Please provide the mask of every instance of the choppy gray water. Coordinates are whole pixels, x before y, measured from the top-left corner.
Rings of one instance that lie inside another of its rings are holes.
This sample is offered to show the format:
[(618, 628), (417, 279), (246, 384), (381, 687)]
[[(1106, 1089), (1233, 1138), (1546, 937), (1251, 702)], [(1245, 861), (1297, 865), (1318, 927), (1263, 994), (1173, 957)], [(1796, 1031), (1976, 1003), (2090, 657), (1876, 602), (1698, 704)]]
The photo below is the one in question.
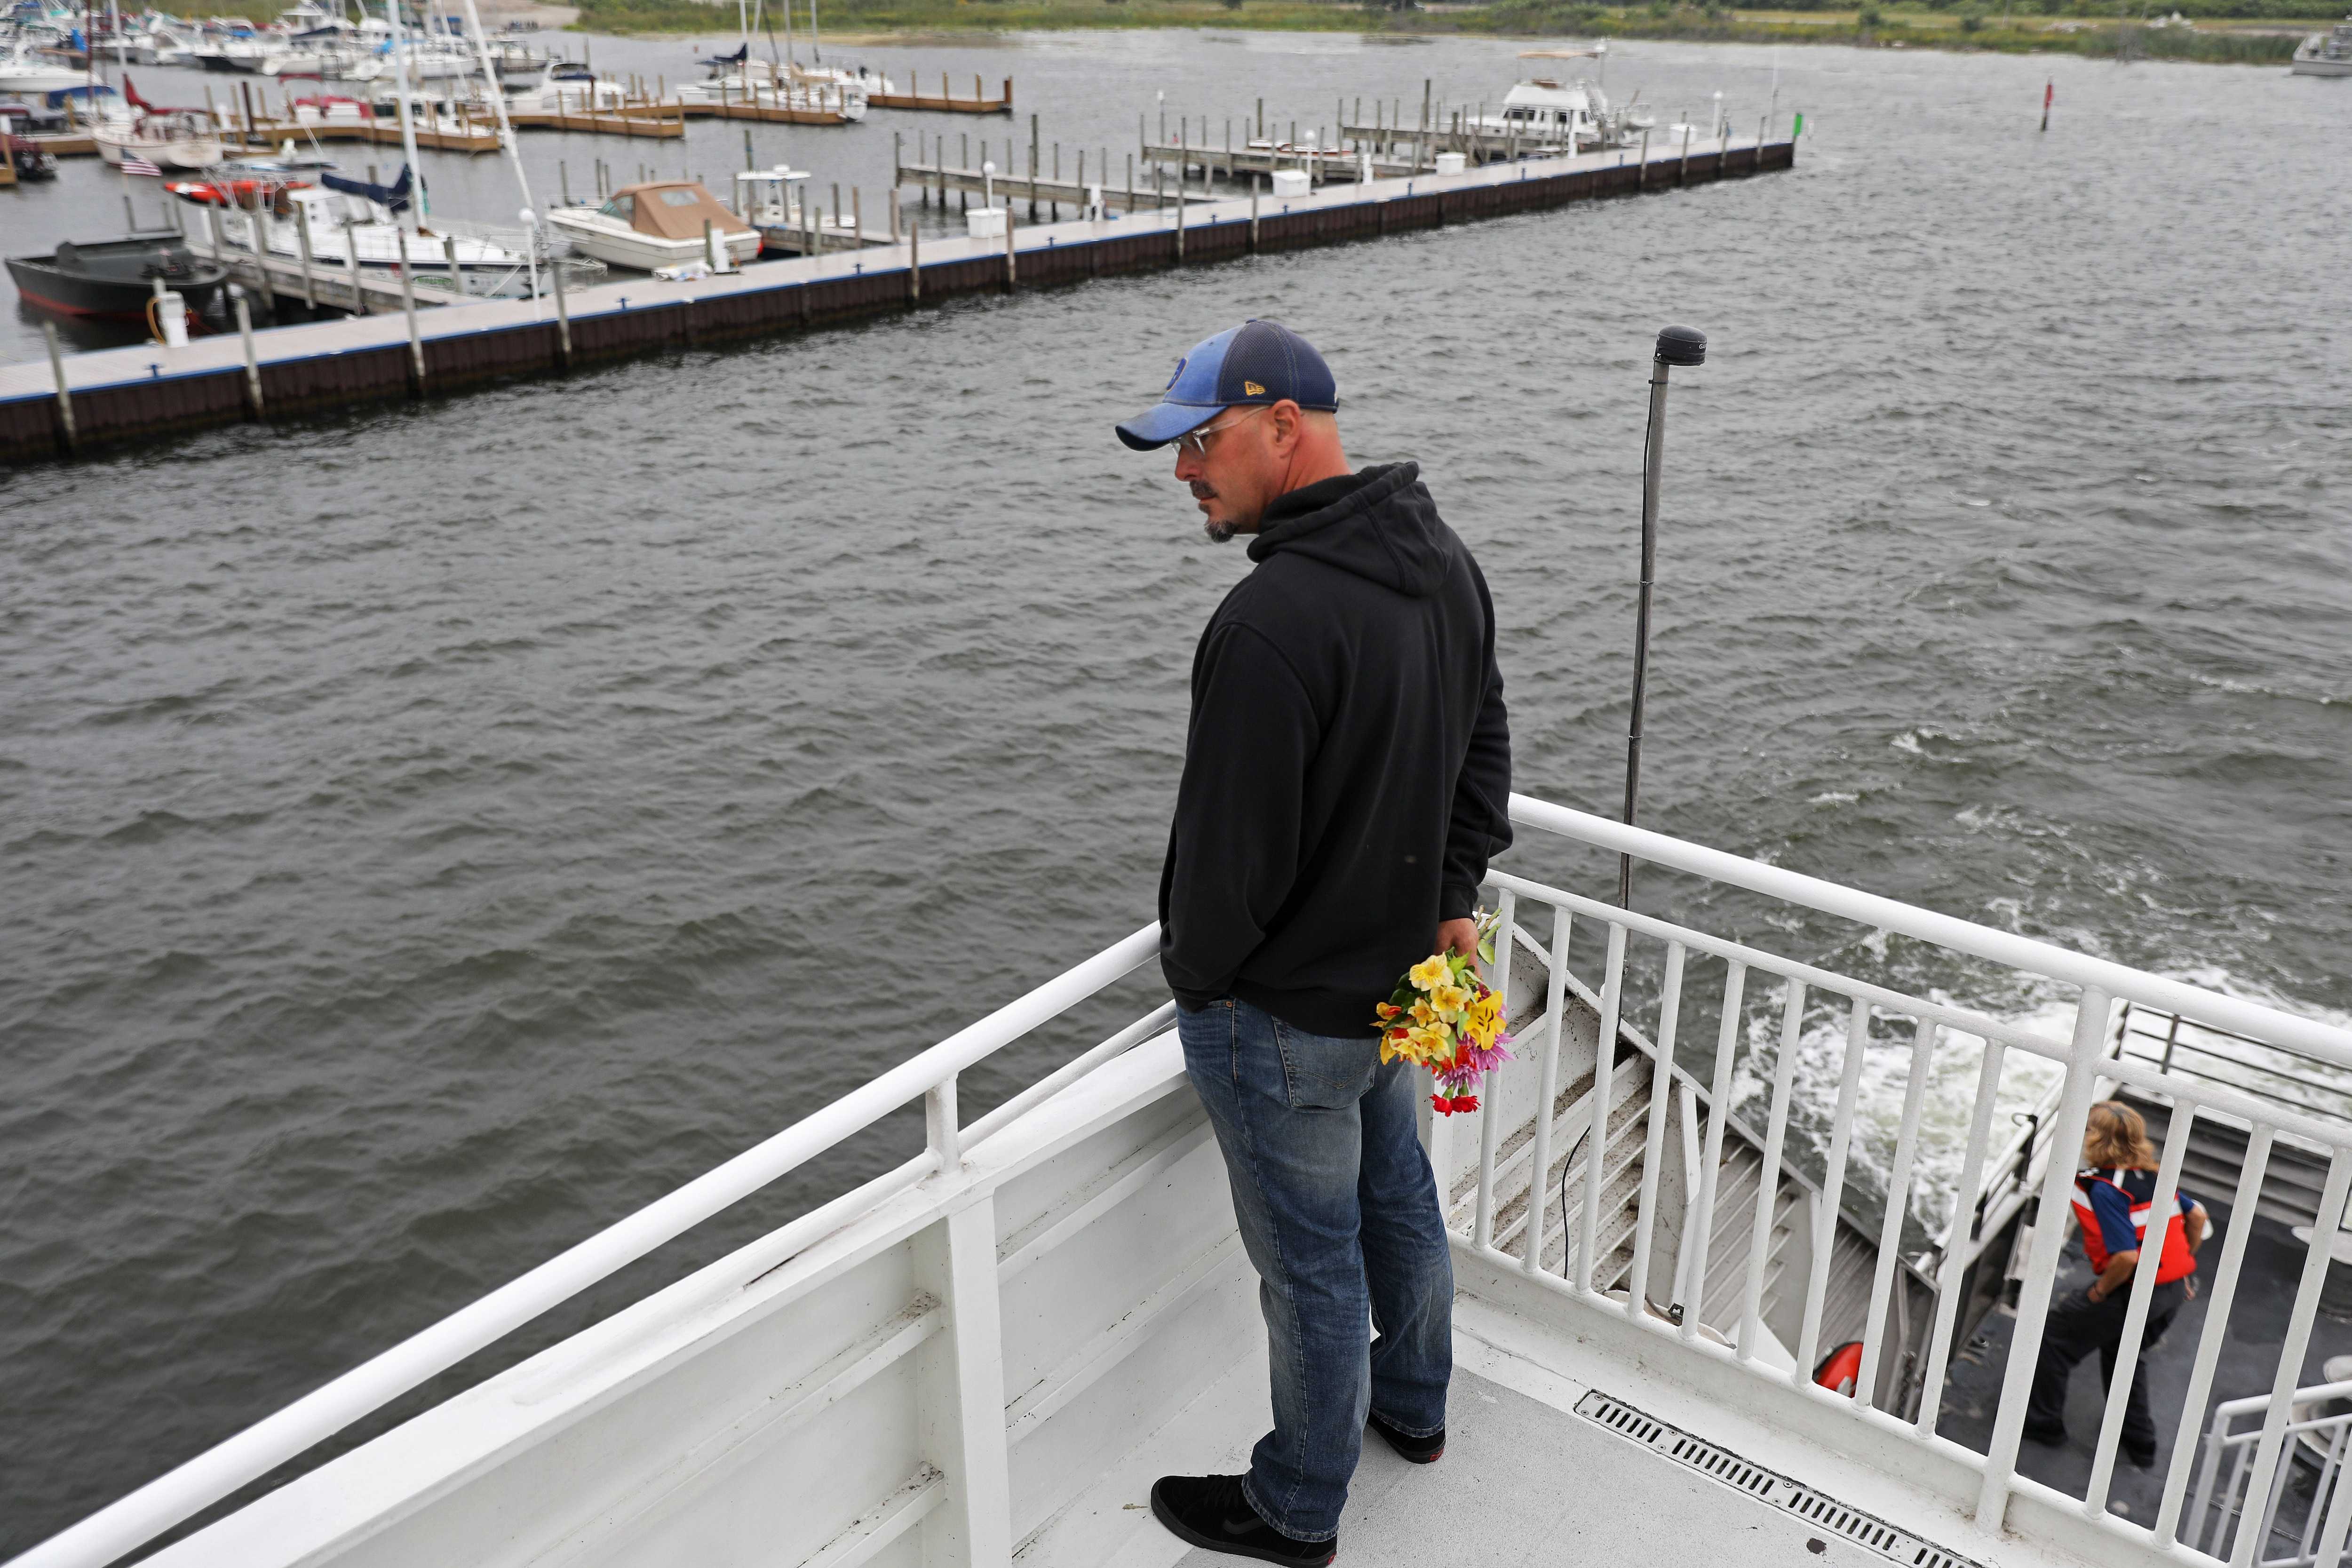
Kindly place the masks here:
[[(2352, 344), (2341, 313), (2352, 96), (2282, 71), (1817, 50), (1783, 56), (1780, 97), (1819, 124), (1794, 174), (1176, 275), (1120, 280), (286, 430), (226, 430), (146, 458), (0, 476), (0, 1552), (19, 1549), (750, 1142), (1148, 919), (1181, 746), (1192, 637), (1245, 560), (1203, 542), (1164, 461), (1129, 455), (1108, 432), (1194, 339), (1252, 312), (1281, 314), (1326, 347), (1361, 458), (1415, 458), (1495, 586), (1522, 789), (1607, 813), (1620, 785), (1644, 356), (1657, 325), (1685, 319), (1713, 334), (1711, 363), (1676, 384), (1646, 777), (1651, 824), (1737, 851), (2321, 1013), (2350, 1011), (2352, 785)], [(1510, 44), (1129, 36), (870, 58), (1018, 75), (1032, 105), (1116, 146), (1157, 89), (1175, 111), (1325, 118), (1336, 94), (1496, 96), (1519, 70)], [(917, 1133), (899, 1124), (506, 1346), (503, 1362), (893, 1158)], [(2051, 999), (1745, 910), (1675, 904), (1758, 942), (2029, 1012)], [(1761, 113), (1771, 60), (1759, 50), (1629, 46), (1610, 75), (1670, 109), (1721, 88), (1738, 114)], [(982, 1104), (1052, 1058), (1040, 1044), (968, 1092)], [(850, 134), (887, 168), (887, 119)], [(2056, 76), (2058, 121), (2034, 133), (2042, 80)]]

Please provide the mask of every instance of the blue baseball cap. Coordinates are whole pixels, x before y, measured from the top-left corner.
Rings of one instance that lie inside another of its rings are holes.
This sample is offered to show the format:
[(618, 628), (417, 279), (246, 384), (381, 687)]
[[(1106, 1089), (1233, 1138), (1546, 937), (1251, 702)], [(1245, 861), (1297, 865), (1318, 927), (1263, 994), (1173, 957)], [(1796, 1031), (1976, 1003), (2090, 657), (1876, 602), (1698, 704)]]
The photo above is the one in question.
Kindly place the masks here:
[(1276, 321), (1255, 319), (1201, 342), (1179, 361), (1158, 405), (1115, 427), (1120, 439), (1131, 448), (1145, 452), (1163, 446), (1233, 405), (1270, 405), (1288, 398), (1306, 410), (1336, 411), (1338, 401), (1334, 375), (1318, 352), (1300, 335)]

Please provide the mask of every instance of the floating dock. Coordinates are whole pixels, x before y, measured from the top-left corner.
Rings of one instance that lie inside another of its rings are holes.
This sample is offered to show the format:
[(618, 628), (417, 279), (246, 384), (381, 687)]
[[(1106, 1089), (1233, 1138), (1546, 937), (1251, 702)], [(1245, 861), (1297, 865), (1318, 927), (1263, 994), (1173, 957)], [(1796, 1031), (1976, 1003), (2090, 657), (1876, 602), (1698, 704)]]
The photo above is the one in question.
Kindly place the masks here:
[(1013, 80), (1009, 77), (1003, 79), (1003, 97), (993, 100), (984, 98), (982, 78), (974, 76), (974, 94), (967, 100), (954, 95), (949, 78), (942, 72), (940, 94), (934, 96), (922, 94), (919, 79), (910, 78), (911, 91), (905, 93), (867, 93), (867, 103), (874, 108), (986, 115), (1012, 113), (1013, 107)]
[(546, 110), (520, 110), (509, 108), (508, 119), (517, 130), (537, 129), (650, 139), (678, 139), (685, 136), (687, 114), (683, 103), (630, 104), (606, 109), (561, 107)]
[(751, 265), (736, 273), (671, 282), (643, 277), (535, 300), (488, 301), (457, 309), (372, 316), (206, 337), (178, 350), (151, 344), (0, 367), (0, 461), (21, 463), (128, 446), (238, 421), (293, 419), (359, 405), (407, 400), (683, 347), (711, 345), (891, 314), (957, 298), (1361, 240), (1594, 199), (1702, 184), (1791, 167), (1794, 143), (1748, 138), (1683, 155), (1602, 153), (1329, 187), (1289, 200), (1233, 197), (1165, 210), (1008, 228), (1003, 241), (916, 237), (884, 247)]
[[(926, 203), (935, 195), (943, 207), (947, 192), (1027, 202), (1033, 209), (1041, 203), (1083, 208), (1089, 200), (1089, 186), (1077, 181), (1034, 175), (1016, 175), (934, 163), (900, 162), (895, 168), (895, 184), (916, 187)], [(1194, 205), (1234, 198), (1157, 181), (1145, 186), (1104, 184), (1100, 195), (1106, 207), (1128, 212), (1167, 209), (1181, 203)]]

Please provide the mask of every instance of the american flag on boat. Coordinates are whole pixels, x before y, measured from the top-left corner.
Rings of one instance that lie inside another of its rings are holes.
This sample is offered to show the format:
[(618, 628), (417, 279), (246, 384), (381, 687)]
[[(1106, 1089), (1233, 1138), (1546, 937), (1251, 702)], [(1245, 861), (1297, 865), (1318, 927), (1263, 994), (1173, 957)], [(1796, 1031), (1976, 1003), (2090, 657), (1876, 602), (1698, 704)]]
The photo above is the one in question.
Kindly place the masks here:
[(127, 175), (162, 176), (163, 171), (156, 163), (141, 156), (126, 153), (121, 164), (121, 172)]

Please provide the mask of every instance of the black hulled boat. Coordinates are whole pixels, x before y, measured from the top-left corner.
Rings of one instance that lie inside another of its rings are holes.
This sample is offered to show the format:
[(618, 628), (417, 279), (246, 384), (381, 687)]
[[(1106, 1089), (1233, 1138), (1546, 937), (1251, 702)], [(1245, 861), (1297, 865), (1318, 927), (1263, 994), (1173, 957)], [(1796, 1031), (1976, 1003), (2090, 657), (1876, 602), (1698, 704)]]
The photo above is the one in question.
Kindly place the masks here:
[(133, 321), (143, 320), (157, 280), (184, 297), (191, 312), (202, 312), (227, 278), (226, 268), (195, 258), (173, 238), (132, 238), (84, 244), (60, 242), (54, 252), (45, 256), (7, 258), (5, 265), (21, 296), (35, 304), (69, 314)]

